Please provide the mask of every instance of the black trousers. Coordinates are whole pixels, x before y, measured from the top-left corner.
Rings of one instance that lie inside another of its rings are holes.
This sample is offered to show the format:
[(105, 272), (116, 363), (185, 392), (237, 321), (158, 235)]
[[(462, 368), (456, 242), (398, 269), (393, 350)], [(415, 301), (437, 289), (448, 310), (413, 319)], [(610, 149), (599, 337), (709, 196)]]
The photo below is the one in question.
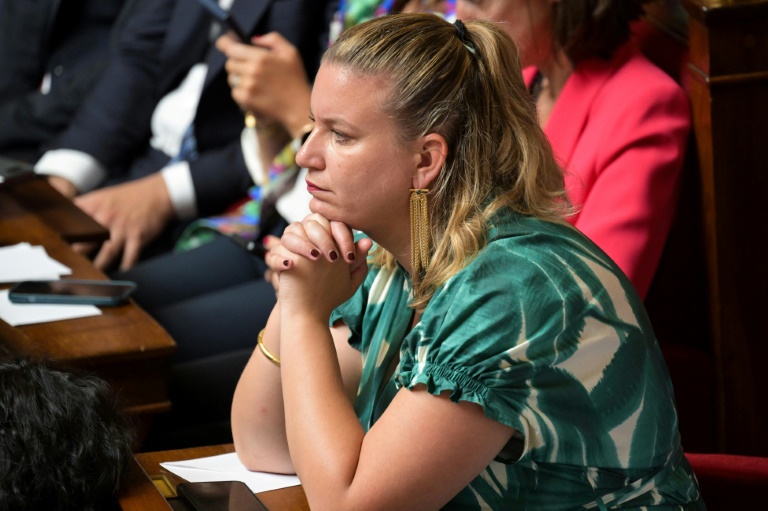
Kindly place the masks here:
[(234, 389), (249, 357), (256, 345), (257, 334), (264, 327), (276, 300), (273, 288), (263, 277), (266, 267), (263, 261), (247, 252), (230, 240), (223, 237), (211, 243), (187, 252), (171, 253), (148, 260), (125, 272), (114, 274), (112, 278), (130, 280), (138, 284), (134, 297), (137, 303), (159, 322), (177, 342), (178, 350), (174, 357), (169, 384), (169, 396), (173, 404), (173, 411), (168, 416), (158, 418), (145, 449), (169, 449), (216, 443), (230, 443), (229, 416)]

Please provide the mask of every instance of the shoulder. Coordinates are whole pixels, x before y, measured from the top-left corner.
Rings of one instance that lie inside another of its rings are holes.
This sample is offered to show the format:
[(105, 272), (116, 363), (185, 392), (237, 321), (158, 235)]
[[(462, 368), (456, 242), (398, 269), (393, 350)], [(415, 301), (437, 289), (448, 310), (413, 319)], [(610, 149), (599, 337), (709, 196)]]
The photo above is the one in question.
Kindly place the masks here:
[(573, 227), (514, 214), (500, 218), (489, 231), (489, 241), (486, 247), (461, 271), (436, 292), (433, 301), (437, 309), (447, 306), (455, 307), (474, 306), (480, 301), (507, 306), (529, 304), (561, 303), (564, 299), (573, 304), (583, 301), (586, 295), (602, 290), (618, 297), (624, 296), (631, 287), (626, 278), (605, 253)]
[(633, 45), (629, 43), (619, 48), (611, 63), (586, 62), (574, 72), (582, 75), (587, 83), (602, 81), (600, 92), (596, 97), (595, 105), (596, 109), (615, 110), (616, 108), (628, 110), (637, 109), (651, 109), (672, 114), (688, 115), (688, 100), (682, 88), (667, 74), (651, 62)]

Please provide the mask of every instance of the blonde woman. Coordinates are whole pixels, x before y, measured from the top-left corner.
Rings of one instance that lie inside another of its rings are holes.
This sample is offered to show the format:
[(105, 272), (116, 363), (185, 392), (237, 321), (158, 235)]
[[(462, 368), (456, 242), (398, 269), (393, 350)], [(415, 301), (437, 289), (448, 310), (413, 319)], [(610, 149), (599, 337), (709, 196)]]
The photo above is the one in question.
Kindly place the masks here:
[[(478, 509), (703, 509), (694, 477), (681, 450), (672, 393), (665, 367), (639, 298), (613, 261), (560, 217), (569, 212), (561, 173), (538, 123), (521, 75), (514, 44), (501, 30), (485, 22), (451, 24), (433, 15), (400, 14), (372, 20), (346, 31), (325, 55), (312, 92), (311, 109), (315, 127), (296, 158), (306, 168), (313, 215), (290, 225), (266, 261), (279, 278), (278, 302), (239, 383), (232, 409), (233, 433), (239, 458), (252, 470), (298, 473), (312, 509)], [(352, 229), (363, 231), (368, 237), (352, 238)]]

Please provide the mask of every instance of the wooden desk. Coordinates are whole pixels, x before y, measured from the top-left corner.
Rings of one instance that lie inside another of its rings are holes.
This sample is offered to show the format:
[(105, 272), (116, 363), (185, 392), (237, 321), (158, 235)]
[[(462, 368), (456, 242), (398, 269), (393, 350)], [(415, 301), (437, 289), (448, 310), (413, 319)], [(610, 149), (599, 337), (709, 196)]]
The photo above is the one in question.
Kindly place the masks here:
[[(174, 486), (185, 480), (168, 471), (160, 466), (160, 462), (185, 460), (234, 452), (233, 444), (203, 447), (187, 449), (135, 454), (127, 479), (120, 492), (119, 500), (122, 511), (171, 511), (171, 507), (155, 487), (151, 480), (151, 476), (164, 475)], [(309, 506), (302, 488), (298, 486), (272, 491), (259, 493), (258, 496), (271, 511), (309, 511)]]
[(101, 242), (109, 239), (109, 231), (94, 220), (80, 209), (73, 206), (72, 202), (52, 188), (45, 179), (38, 178), (21, 183), (0, 188), (0, 201), (5, 201), (7, 197), (11, 197), (26, 210), (33, 212), (42, 222), (50, 227), (64, 240), (68, 242)]
[[(123, 401), (129, 413), (145, 417), (170, 409), (165, 380), (169, 358), (175, 350), (175, 343), (163, 328), (133, 302), (117, 307), (103, 307), (101, 316), (14, 327), (0, 320), (0, 342), (18, 352), (47, 357), (99, 374), (107, 379)], [(90, 261), (72, 251), (62, 235), (43, 219), (50, 221), (66, 232), (69, 240), (94, 240), (103, 235), (104, 228), (91, 220), (70, 203), (55, 199), (56, 195), (44, 181), (35, 180), (12, 186), (0, 188), (0, 247), (23, 242), (44, 246), (48, 254), (73, 270), (72, 278), (103, 279), (108, 278), (93, 266)], [(53, 198), (51, 202), (44, 200), (45, 196)]]

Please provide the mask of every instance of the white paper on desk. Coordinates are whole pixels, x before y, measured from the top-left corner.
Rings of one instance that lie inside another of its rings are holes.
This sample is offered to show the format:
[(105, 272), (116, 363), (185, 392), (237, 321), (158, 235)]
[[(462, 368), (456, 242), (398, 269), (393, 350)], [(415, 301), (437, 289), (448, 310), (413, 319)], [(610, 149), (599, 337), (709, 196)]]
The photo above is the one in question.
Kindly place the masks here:
[(58, 280), (61, 275), (68, 275), (72, 273), (71, 269), (50, 257), (42, 246), (33, 246), (28, 243), (20, 243), (12, 246), (0, 247), (0, 283), (18, 282), (24, 280)]
[(100, 315), (103, 311), (92, 305), (69, 305), (47, 304), (17, 304), (10, 302), (8, 295), (10, 290), (2, 290), (0, 293), (0, 318), (12, 326), (16, 326), (87, 317)]
[(161, 466), (175, 474), (191, 482), (234, 481), (240, 481), (244, 483), (255, 493), (274, 490), (287, 487), (301, 485), (298, 477), (294, 475), (284, 475), (261, 472), (253, 472), (248, 470), (239, 460), (235, 452), (221, 455), (184, 461), (166, 462), (160, 463)]

